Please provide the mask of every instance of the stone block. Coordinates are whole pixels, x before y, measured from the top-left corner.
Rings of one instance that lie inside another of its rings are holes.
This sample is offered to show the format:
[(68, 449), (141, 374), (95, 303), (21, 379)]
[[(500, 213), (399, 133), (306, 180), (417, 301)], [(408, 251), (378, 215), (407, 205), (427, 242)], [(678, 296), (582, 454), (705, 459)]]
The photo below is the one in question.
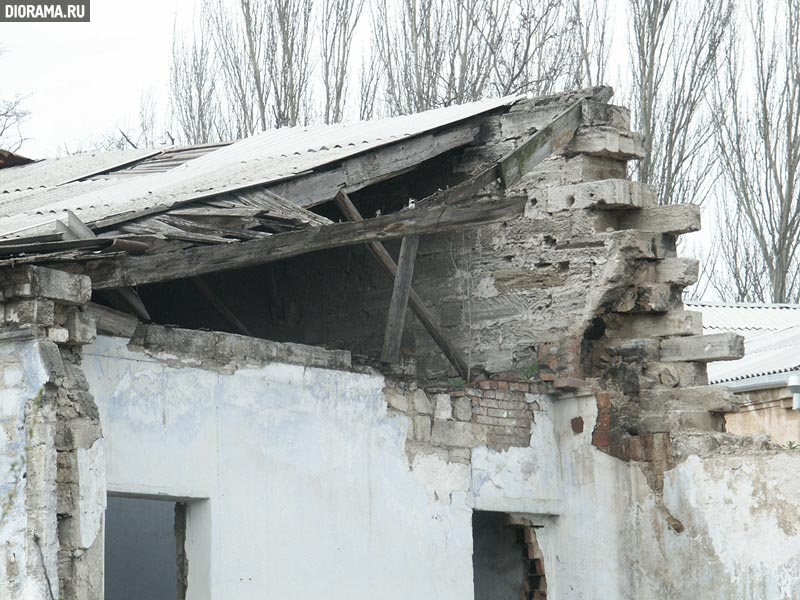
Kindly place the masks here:
[(96, 339), (96, 326), (94, 317), (91, 313), (81, 311), (76, 308), (74, 308), (69, 311), (65, 325), (68, 332), (68, 343), (78, 345), (88, 344), (92, 342)]
[(451, 398), (449, 394), (437, 394), (433, 396), (434, 412), (434, 416), (438, 419), (449, 420), (453, 418), (453, 406)]
[(416, 415), (413, 419), (413, 436), (416, 441), (425, 442), (431, 441), (431, 417), (424, 415)]
[(469, 398), (465, 397), (460, 397), (453, 400), (453, 414), (455, 418), (460, 421), (471, 421), (472, 417), (472, 404)]
[(66, 343), (69, 338), (69, 332), (66, 328), (60, 327), (49, 327), (47, 330), (47, 338), (55, 343), (60, 344)]
[(440, 421), (436, 420), (433, 425), (431, 440), (435, 444), (446, 446), (468, 447), (469, 448), (480, 446), (486, 443), (487, 435), (487, 431), (486, 426), (473, 423), (469, 423), (460, 421)]
[(647, 338), (643, 339), (635, 339), (615, 340), (610, 342), (606, 347), (609, 354), (613, 356), (617, 356), (627, 361), (654, 361), (658, 360), (659, 352), (659, 346), (656, 340)]
[(652, 272), (648, 276), (649, 279), (657, 283), (667, 283), (685, 287), (693, 284), (699, 279), (699, 261), (695, 259), (683, 258), (666, 258), (650, 266)]
[(451, 448), (449, 451), (449, 462), (468, 465), (471, 463), (471, 449), (467, 448)]
[(706, 362), (732, 360), (736, 360), (744, 356), (744, 338), (738, 334), (726, 332), (720, 334), (693, 336), (663, 340), (661, 344), (660, 361), (665, 362), (684, 362), (689, 361)]
[(659, 409), (674, 410), (701, 410), (711, 412), (730, 412), (738, 409), (739, 403), (734, 394), (725, 388), (705, 386), (697, 387), (650, 390), (642, 399), (643, 407), (653, 410)]
[(631, 111), (625, 107), (589, 100), (585, 100), (582, 106), (582, 118), (581, 125), (584, 127), (608, 126), (620, 130), (629, 130), (631, 122)]
[(651, 232), (678, 235), (701, 230), (701, 214), (699, 206), (688, 204), (677, 204), (645, 208), (625, 214), (620, 220), (620, 227), (624, 229), (636, 229)]
[(645, 155), (642, 134), (606, 126), (601, 127), (579, 128), (565, 152), (566, 155), (582, 154), (624, 161), (631, 160), (641, 160)]
[(432, 414), (432, 410), (431, 403), (426, 393), (421, 389), (417, 389), (410, 394), (415, 412), (422, 414), (428, 415)]
[(523, 178), (525, 188), (533, 187), (538, 188), (609, 179), (625, 179), (627, 175), (625, 162), (603, 157), (580, 154), (573, 157), (556, 157), (544, 161)]
[(395, 388), (384, 388), (384, 393), (387, 404), (390, 407), (401, 412), (408, 412), (409, 406), (409, 402), (405, 393)]
[(657, 202), (654, 189), (649, 185), (622, 179), (610, 179), (549, 188), (540, 196), (546, 197), (546, 202), (542, 208), (550, 213), (565, 210), (590, 209), (629, 209), (655, 206)]
[(636, 338), (681, 336), (700, 335), (702, 331), (702, 313), (690, 311), (673, 311), (663, 314), (638, 314), (621, 317), (614, 327), (616, 335), (621, 337)]
[(88, 303), (91, 297), (91, 281), (89, 277), (37, 266), (30, 266), (11, 272), (4, 288), (5, 298), (22, 298), (39, 297), (54, 300), (64, 304), (81, 305)]
[(666, 284), (646, 284), (629, 288), (616, 300), (612, 307), (613, 312), (628, 313), (662, 313), (679, 306), (679, 298), (675, 297), (670, 286)]
[(66, 376), (65, 366), (58, 346), (54, 342), (47, 340), (43, 340), (38, 345), (39, 352), (42, 363), (51, 381), (57, 380)]
[(11, 325), (20, 325), (31, 324), (49, 326), (54, 325), (54, 303), (52, 300), (37, 298), (14, 300), (5, 303), (5, 323)]

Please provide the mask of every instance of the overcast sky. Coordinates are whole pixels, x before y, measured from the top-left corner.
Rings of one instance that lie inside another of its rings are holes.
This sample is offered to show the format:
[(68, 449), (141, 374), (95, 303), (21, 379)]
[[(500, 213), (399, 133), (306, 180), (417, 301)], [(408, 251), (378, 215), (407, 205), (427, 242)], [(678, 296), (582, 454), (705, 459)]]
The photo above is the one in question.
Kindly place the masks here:
[(7, 51), (0, 59), (0, 96), (9, 97), (17, 94), (28, 96), (24, 106), (31, 114), (23, 132), (29, 139), (19, 152), (34, 157), (53, 156), (65, 142), (69, 148), (76, 146), (80, 141), (112, 129), (121, 122), (137, 113), (142, 90), (152, 89), (163, 97), (168, 76), (173, 26), (176, 16), (183, 21), (191, 18), (195, 0), (91, 0), (91, 23), (0, 23), (0, 43)]

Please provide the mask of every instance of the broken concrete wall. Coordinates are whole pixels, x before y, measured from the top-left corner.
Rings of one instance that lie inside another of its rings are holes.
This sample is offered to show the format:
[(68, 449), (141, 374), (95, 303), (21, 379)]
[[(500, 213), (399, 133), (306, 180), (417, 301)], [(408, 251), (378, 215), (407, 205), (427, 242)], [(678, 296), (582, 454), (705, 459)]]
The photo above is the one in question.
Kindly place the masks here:
[[(662, 495), (652, 489), (645, 462), (619, 460), (591, 444), (599, 414), (594, 393), (552, 395), (489, 379), (450, 393), (422, 390), (414, 384), (390, 381), (375, 371), (355, 372), (347, 366), (347, 354), (292, 347), (236, 336), (145, 327), (131, 341), (101, 336), (85, 353), (84, 368), (100, 408), (107, 439), (109, 489), (115, 492), (189, 498), (189, 504), (205, 504), (211, 518), (188, 525), (189, 598), (259, 598), (265, 595), (326, 595), (333, 589), (352, 598), (417, 596), (460, 599), (472, 597), (472, 510), (496, 511), (527, 519), (535, 525), (550, 597), (573, 599), (614, 598), (736, 597), (741, 598), (788, 597), (798, 589), (799, 539), (791, 520), (800, 502), (791, 475), (800, 455), (778, 454), (761, 442), (744, 445), (733, 436), (679, 435), (674, 437), (676, 466), (665, 474)], [(528, 419), (527, 435), (498, 436), (508, 424), (477, 421), (492, 403), (509, 414), (495, 419)], [(773, 537), (788, 550), (781, 559), (750, 541)], [(303, 351), (314, 353), (315, 368), (290, 363), (308, 361)], [(208, 594), (199, 594), (197, 577), (207, 577)], [(260, 353), (274, 357), (266, 364), (252, 359)], [(206, 538), (202, 543), (189, 542), (192, 535)]]
[[(409, 467), (405, 446), (409, 420), (387, 416), (383, 376), (285, 363), (287, 354), (259, 365), (207, 354), (222, 344), (235, 348), (238, 343), (252, 344), (248, 338), (184, 331), (139, 337), (145, 345), (129, 349), (124, 339), (101, 338), (87, 350), (85, 368), (100, 407), (107, 438), (109, 490), (119, 493), (188, 497), (188, 503), (206, 502), (211, 514), (207, 546), (190, 542), (199, 524), (187, 525), (188, 598), (204, 597), (196, 577), (203, 577), (203, 554), (210, 555), (208, 581), (210, 598), (327, 597), (332, 593), (353, 598), (468, 597), (471, 592), (470, 511), (466, 504), (470, 473), (466, 465), (442, 463)], [(200, 355), (180, 351), (192, 337), (213, 338)], [(340, 364), (341, 355), (331, 352), (332, 364)]]
[(54, 443), (55, 408), (45, 395), (45, 386), (50, 378), (37, 341), (31, 333), (24, 332), (0, 333), (0, 368), (2, 372), (2, 427), (0, 443), (0, 542), (3, 548), (0, 563), (0, 598), (47, 598), (50, 592), (58, 593), (58, 549), (56, 511), (56, 451)]
[(4, 420), (5, 450), (3, 460), (7, 482), (2, 495), (9, 512), (9, 530), (4, 531), (4, 575), (0, 584), (10, 598), (47, 597), (66, 599), (102, 598), (103, 518), (105, 503), (105, 477), (99, 417), (81, 369), (81, 347), (94, 339), (94, 323), (83, 307), (90, 297), (89, 279), (46, 269), (31, 267), (1, 273), (5, 317), (0, 330), (0, 351), (4, 356)]

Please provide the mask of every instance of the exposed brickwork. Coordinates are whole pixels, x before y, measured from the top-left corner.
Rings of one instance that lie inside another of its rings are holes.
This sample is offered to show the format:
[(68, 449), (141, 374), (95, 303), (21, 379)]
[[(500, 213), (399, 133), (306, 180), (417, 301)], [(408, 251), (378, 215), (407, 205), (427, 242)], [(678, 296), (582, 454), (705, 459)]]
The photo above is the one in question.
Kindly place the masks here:
[(395, 381), (385, 391), (389, 414), (402, 414), (409, 417), (407, 449), (411, 455), (417, 452), (438, 454), (452, 462), (469, 463), (471, 449), (482, 445), (500, 451), (513, 447), (526, 447), (530, 445), (532, 425), (535, 420), (535, 413), (541, 408), (538, 400), (543, 389), (542, 383), (514, 379), (486, 379), (474, 382), (461, 389), (446, 391), (431, 390), (426, 392), (412, 384)]

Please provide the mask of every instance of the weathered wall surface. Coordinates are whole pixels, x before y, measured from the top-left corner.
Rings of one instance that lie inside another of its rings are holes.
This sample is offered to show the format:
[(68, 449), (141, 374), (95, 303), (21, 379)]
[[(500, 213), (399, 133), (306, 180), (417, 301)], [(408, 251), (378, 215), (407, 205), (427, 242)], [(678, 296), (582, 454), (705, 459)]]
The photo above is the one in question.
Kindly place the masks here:
[(744, 403), (734, 412), (725, 414), (726, 431), (740, 435), (752, 435), (756, 434), (769, 435), (772, 441), (780, 445), (793, 444), (800, 444), (800, 412), (792, 410), (792, 393), (786, 388), (762, 390), (739, 395)]
[[(800, 594), (800, 487), (796, 475), (800, 466), (800, 454), (770, 452), (756, 448), (749, 451), (732, 440), (729, 449), (716, 450), (706, 457), (692, 456), (665, 475), (664, 502), (671, 514), (680, 521), (685, 529), (677, 533), (645, 511), (635, 515), (634, 526), (638, 534), (634, 539), (638, 550), (636, 557), (637, 597), (680, 598), (701, 598), (794, 599)], [(639, 497), (638, 506), (649, 507), (648, 498)]]
[(55, 423), (54, 407), (45, 401), (44, 388), (49, 378), (37, 341), (30, 333), (22, 332), (13, 335), (7, 334), (0, 339), (0, 368), (2, 387), (0, 398), (0, 521), (0, 540), (2, 555), (0, 559), (0, 598), (47, 598), (51, 583), (55, 586), (54, 593), (58, 593), (55, 473), (56, 469), (56, 452), (53, 442)]
[(202, 597), (193, 577), (202, 568), (198, 553), (210, 553), (211, 598), (315, 597), (386, 598), (428, 597), (463, 598), (471, 594), (470, 513), (465, 499), (470, 473), (466, 466), (422, 460), (410, 471), (404, 445), (409, 422), (386, 416), (382, 377), (283, 364), (244, 368), (233, 373), (166, 364), (144, 353), (127, 351), (124, 342), (102, 338), (87, 351), (86, 371), (99, 404), (107, 438), (109, 489), (115, 492), (157, 494), (207, 499), (211, 513), (209, 546), (188, 547), (190, 598)]
[[(800, 534), (796, 529), (797, 485), (792, 479), (800, 457), (738, 444), (723, 436), (713, 447), (690, 436), (680, 442), (686, 454), (696, 453), (665, 474), (662, 506), (639, 463), (620, 461), (592, 446), (592, 432), (599, 413), (594, 395), (536, 396), (528, 440), (503, 440), (501, 450), (477, 417), (499, 391), (488, 386), (452, 396), (386, 386), (381, 375), (277, 363), (255, 367), (208, 360), (209, 356), (177, 352), (174, 344), (157, 351), (155, 344), (129, 349), (123, 339), (102, 337), (87, 350), (84, 367), (100, 407), (106, 438), (109, 489), (115, 492), (188, 498), (190, 502), (207, 502), (210, 518), (193, 526), (211, 528), (204, 542), (187, 544), (190, 598), (322, 596), (408, 598), (472, 598), (472, 511), (476, 509), (521, 514), (535, 525), (544, 560), (550, 598), (789, 598), (797, 592)], [(210, 561), (210, 594), (201, 594), (193, 577)], [(460, 434), (434, 440), (423, 429), (447, 426)], [(472, 392), (469, 417), (461, 400)], [(751, 542), (776, 538), (766, 546)]]
[(8, 598), (34, 598), (90, 599), (102, 597), (102, 552), (105, 478), (99, 417), (81, 370), (81, 346), (95, 338), (94, 322), (82, 306), (90, 299), (89, 278), (72, 276), (56, 271), (33, 267), (1, 272), (3, 320), (0, 324), (0, 351), (2, 355), (3, 464), (4, 483), (0, 501), (4, 514), (2, 543), (4, 554), (3, 577), (0, 585)]

